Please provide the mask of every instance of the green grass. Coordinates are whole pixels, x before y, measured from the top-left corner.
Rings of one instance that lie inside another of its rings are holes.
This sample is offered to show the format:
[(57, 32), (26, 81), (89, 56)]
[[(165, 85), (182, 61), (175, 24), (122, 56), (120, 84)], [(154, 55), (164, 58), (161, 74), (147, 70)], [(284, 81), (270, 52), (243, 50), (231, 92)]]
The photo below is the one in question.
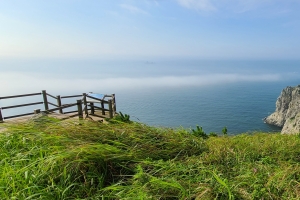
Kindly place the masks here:
[(0, 134), (0, 199), (300, 199), (300, 138), (295, 135), (287, 135), (260, 133), (232, 136), (210, 137), (206, 139), (198, 137), (183, 129), (156, 128), (139, 123), (127, 123), (117, 122), (106, 124), (88, 121), (61, 121), (51, 118), (43, 117), (30, 122), (12, 125), (0, 124), (8, 129)]

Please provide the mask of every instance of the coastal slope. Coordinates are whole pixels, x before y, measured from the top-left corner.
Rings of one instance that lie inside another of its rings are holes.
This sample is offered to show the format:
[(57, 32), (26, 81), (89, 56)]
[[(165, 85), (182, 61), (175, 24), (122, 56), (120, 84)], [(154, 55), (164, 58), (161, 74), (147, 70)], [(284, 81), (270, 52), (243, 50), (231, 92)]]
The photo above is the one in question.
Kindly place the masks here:
[(282, 129), (281, 133), (284, 134), (296, 134), (300, 132), (300, 85), (299, 85), (295, 87), (290, 87), (290, 86), (282, 90), (282, 91), (276, 102), (276, 111), (266, 118), (265, 121), (266, 123), (280, 127), (282, 127)]

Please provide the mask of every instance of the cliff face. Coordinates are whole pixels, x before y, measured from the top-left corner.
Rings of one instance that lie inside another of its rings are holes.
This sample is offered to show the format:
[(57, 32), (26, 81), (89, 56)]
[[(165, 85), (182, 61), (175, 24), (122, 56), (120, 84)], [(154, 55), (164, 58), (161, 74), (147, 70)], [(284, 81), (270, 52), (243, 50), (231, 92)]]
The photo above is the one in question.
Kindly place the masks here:
[(284, 134), (291, 134), (300, 133), (300, 85), (299, 85), (295, 87), (288, 87), (283, 90), (276, 103), (276, 111), (265, 119), (265, 122), (269, 124), (275, 125), (281, 127), (283, 127), (282, 132)]

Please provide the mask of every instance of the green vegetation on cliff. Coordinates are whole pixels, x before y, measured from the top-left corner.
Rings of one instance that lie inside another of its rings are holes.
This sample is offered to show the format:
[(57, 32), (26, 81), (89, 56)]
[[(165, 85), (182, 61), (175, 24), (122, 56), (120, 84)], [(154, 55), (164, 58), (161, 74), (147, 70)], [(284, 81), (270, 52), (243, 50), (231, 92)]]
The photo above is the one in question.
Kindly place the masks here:
[(61, 121), (46, 117), (42, 117), (32, 121), (20, 124), (10, 125), (0, 135), (0, 199), (300, 199), (300, 138), (295, 135), (286, 135), (261, 133), (230, 136), (209, 137), (205, 139), (182, 129), (155, 128), (139, 123), (127, 123), (116, 121), (105, 124), (89, 121)]

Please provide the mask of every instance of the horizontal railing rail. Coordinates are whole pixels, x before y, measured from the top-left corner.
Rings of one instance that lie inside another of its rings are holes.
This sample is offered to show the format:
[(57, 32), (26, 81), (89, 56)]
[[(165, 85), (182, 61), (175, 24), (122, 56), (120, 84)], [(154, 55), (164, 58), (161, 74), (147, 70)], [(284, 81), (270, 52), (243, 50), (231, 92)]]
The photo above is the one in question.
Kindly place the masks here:
[(46, 111), (44, 111), (49, 113), (62, 109), (72, 107), (77, 105), (77, 103), (73, 103), (75, 104), (67, 104), (63, 105), (60, 107), (52, 109), (50, 109)]
[(20, 117), (32, 115), (35, 113), (33, 112), (29, 113), (27, 113), (16, 115), (10, 116), (6, 116), (5, 119), (10, 119)]
[[(95, 97), (89, 96), (87, 94), (87, 97), (92, 99), (95, 100), (108, 104), (109, 102), (102, 99), (99, 99)], [(89, 102), (88, 100), (87, 102)], [(94, 101), (93, 103), (95, 103)]]
[(78, 110), (74, 110), (70, 111), (64, 112), (64, 114), (76, 113), (77, 111)]
[(47, 103), (55, 107), (59, 107), (59, 106), (53, 103), (49, 102)]
[(2, 99), (17, 98), (22, 97), (34, 96), (41, 95), (41, 93), (32, 93), (30, 94), (17, 95), (11, 96), (0, 97), (0, 101)]
[(14, 108), (21, 107), (23, 107), (35, 105), (43, 104), (43, 102), (37, 102), (33, 103), (23, 104), (11, 106), (2, 107), (1, 106), (2, 110)]
[(94, 105), (93, 107), (99, 109), (97, 110), (109, 111), (109, 109), (102, 108)]
[(82, 97), (82, 95), (72, 95), (68, 96), (61, 96), (61, 99), (70, 98)]

